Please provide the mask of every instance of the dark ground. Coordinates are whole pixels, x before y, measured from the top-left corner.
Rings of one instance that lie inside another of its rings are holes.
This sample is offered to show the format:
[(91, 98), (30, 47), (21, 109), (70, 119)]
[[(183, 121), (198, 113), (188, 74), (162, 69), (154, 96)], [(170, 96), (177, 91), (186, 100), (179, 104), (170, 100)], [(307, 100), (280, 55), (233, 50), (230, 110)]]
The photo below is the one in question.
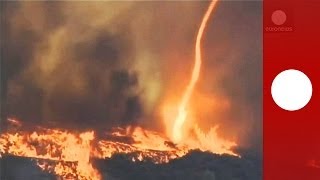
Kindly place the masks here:
[[(248, 155), (239, 158), (226, 155), (221, 156), (209, 153), (194, 151), (179, 159), (173, 160), (169, 163), (165, 164), (156, 164), (147, 161), (143, 162), (134, 162), (130, 161), (130, 155), (116, 155), (110, 159), (102, 160), (96, 160), (95, 165), (100, 171), (104, 179), (109, 180), (262, 180), (261, 160), (256, 157)], [(38, 168), (32, 160), (26, 158), (7, 156), (0, 159), (1, 165), (1, 180), (52, 180), (56, 179), (54, 175), (43, 172)]]

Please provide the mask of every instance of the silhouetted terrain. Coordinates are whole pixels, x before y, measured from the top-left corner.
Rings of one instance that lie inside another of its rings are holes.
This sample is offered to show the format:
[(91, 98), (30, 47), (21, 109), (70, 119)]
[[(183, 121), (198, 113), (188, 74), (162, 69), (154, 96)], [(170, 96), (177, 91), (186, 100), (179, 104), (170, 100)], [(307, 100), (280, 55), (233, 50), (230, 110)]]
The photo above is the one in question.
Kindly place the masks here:
[[(96, 160), (95, 165), (98, 168), (104, 179), (109, 180), (187, 180), (262, 180), (261, 160), (258, 159), (252, 156), (246, 156), (239, 158), (226, 155), (222, 155), (222, 156), (209, 153), (194, 151), (183, 157), (172, 161), (166, 164), (155, 164), (146, 160), (142, 162), (132, 162), (130, 159), (130, 155), (124, 155), (120, 154), (115, 156), (110, 159), (102, 160)], [(41, 171), (30, 158), (10, 157), (3, 157), (1, 160), (1, 180), (47, 180), (56, 179), (54, 175)]]

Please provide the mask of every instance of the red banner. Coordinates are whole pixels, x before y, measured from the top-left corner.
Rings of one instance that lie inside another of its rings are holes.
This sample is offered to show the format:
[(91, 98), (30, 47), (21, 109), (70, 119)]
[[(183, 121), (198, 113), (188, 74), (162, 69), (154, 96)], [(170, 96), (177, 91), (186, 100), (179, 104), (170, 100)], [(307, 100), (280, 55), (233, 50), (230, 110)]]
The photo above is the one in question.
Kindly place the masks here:
[[(302, 0), (298, 1), (286, 0), (274, 1), (276, 0), (264, 0), (263, 22), (263, 39), (264, 95), (263, 105), (264, 109), (263, 115), (264, 127), (264, 180), (320, 180), (320, 117), (318, 116), (320, 111), (320, 62), (320, 1), (306, 1)], [(311, 99), (305, 107), (296, 111), (288, 111), (281, 108), (274, 102), (271, 93), (271, 86), (274, 79), (278, 74), (287, 69), (295, 69), (300, 71), (307, 75), (311, 81), (313, 90)]]

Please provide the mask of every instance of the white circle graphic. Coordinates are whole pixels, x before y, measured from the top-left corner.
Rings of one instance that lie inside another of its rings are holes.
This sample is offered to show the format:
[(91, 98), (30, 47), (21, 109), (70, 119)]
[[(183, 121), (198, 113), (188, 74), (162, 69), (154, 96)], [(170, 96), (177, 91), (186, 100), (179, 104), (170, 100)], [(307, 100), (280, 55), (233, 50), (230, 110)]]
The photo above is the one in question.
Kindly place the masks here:
[(312, 85), (310, 79), (302, 72), (297, 70), (291, 69), (280, 72), (274, 79), (272, 83), (271, 90), (272, 97), (274, 101), (277, 105), (283, 109), (290, 111), (293, 111), (298, 110), (304, 107), (310, 100), (312, 96)]

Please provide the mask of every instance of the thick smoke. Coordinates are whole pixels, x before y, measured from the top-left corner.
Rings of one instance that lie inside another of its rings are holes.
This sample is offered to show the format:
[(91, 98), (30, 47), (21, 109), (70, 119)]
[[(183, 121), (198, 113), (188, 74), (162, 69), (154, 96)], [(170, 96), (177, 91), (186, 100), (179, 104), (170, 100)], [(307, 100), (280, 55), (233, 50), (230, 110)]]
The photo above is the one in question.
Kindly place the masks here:
[[(122, 26), (122, 22), (116, 20), (120, 14), (114, 9), (126, 9), (130, 7), (131, 3), (93, 3), (35, 2), (7, 2), (4, 14), (4, 20), (7, 25), (1, 35), (4, 39), (2, 46), (2, 55), (4, 71), (3, 84), (6, 112), (8, 116), (14, 116), (26, 122), (61, 122), (72, 125), (97, 127), (134, 122), (138, 121), (142, 113), (141, 102), (137, 89), (139, 85), (138, 76), (134, 69), (130, 68), (134, 61), (134, 54), (129, 32)], [(131, 113), (132, 109), (139, 110)], [(113, 21), (119, 22), (119, 24), (113, 23)]]
[[(159, 128), (162, 124), (160, 108), (168, 96), (179, 99), (184, 88), (189, 79), (193, 61), (195, 36), (204, 11), (209, 2), (1, 2), (1, 79), (2, 117), (13, 116), (27, 122), (53, 124), (82, 128), (106, 128), (118, 125), (136, 124)], [(225, 2), (220, 2), (205, 33), (203, 43), (203, 65), (199, 83), (192, 104), (199, 104), (196, 116), (203, 122), (200, 126), (207, 127), (219, 124), (221, 135), (228, 137), (237, 137), (240, 145), (260, 148), (261, 142), (262, 69), (261, 30), (261, 2)]]
[[(220, 106), (217, 113), (211, 113), (207, 119), (220, 125), (220, 129), (219, 133), (238, 137), (240, 146), (247, 148), (253, 148), (261, 152), (262, 148), (261, 144), (262, 138), (262, 6), (261, 2), (245, 2), (229, 2), (221, 3), (215, 14), (215, 19), (208, 29), (208, 35), (204, 42), (204, 50), (205, 56), (204, 65), (204, 70), (201, 81), (202, 87), (202, 91), (209, 94), (214, 94), (218, 97), (223, 97), (222, 102), (227, 101), (225, 107), (219, 98), (213, 101), (221, 104), (213, 106)], [(219, 33), (219, 37), (214, 35)]]

